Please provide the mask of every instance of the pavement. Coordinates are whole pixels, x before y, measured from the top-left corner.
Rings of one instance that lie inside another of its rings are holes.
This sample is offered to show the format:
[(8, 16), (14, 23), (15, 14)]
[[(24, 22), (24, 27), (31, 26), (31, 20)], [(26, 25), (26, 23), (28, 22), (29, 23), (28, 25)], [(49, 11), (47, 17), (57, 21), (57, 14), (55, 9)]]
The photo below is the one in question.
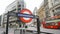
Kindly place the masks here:
[[(15, 32), (13, 27), (13, 29), (11, 29), (9, 27), (9, 34), (22, 34), (20, 31), (20, 30)], [(37, 32), (33, 32), (27, 31), (23, 33), (24, 34), (37, 34)], [(0, 26), (0, 34), (4, 34), (2, 33), (6, 31), (6, 29), (5, 28), (1, 28)], [(40, 34), (44, 34), (46, 33), (42, 33)]]
[[(43, 27), (40, 28), (41, 32), (51, 33), (56, 34), (60, 34), (60, 30), (58, 29), (50, 29), (42, 28)], [(37, 31), (35, 27), (30, 27), (28, 28), (26, 29), (28, 30)], [(14, 32), (14, 27), (13, 29), (9, 28), (9, 34), (14, 34)], [(0, 27), (0, 34), (3, 34), (1, 33), (5, 32), (5, 28)], [(27, 32), (23, 34), (37, 34), (34, 32), (30, 32), (27, 31)], [(20, 34), (19, 33), (20, 32), (16, 31), (18, 33), (15, 33), (16, 34)], [(46, 33), (42, 33), (40, 34), (44, 34)]]
[[(0, 34), (3, 34), (6, 30), (6, 28), (4, 28), (0, 27)], [(13, 33), (14, 31), (14, 30), (9, 28), (9, 34), (15, 34)]]
[[(60, 29), (51, 29), (43, 28), (41, 25), (40, 30), (42, 32), (43, 32), (55, 34), (60, 34)], [(26, 29), (28, 30), (37, 31), (36, 27), (30, 27), (28, 28)]]
[(0, 27), (0, 34), (2, 34), (5, 30), (5, 28)]

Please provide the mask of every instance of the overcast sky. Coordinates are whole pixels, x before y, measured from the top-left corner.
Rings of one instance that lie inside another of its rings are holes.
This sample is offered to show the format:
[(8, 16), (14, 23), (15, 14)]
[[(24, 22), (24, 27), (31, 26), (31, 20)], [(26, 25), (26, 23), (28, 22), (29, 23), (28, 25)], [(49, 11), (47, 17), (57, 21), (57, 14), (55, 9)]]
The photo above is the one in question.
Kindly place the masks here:
[[(38, 9), (41, 4), (43, 0), (24, 0), (26, 4), (26, 8), (32, 11), (33, 11), (36, 6)], [(5, 8), (11, 3), (16, 0), (0, 0), (0, 15), (4, 13), (5, 12)]]

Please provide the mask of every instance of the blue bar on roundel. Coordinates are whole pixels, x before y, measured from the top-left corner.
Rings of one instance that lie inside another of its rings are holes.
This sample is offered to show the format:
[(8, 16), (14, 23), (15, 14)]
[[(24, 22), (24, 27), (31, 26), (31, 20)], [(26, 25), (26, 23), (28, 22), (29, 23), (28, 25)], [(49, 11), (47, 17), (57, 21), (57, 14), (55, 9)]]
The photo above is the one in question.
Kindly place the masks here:
[(31, 18), (35, 18), (35, 16), (28, 14), (18, 14), (19, 17)]

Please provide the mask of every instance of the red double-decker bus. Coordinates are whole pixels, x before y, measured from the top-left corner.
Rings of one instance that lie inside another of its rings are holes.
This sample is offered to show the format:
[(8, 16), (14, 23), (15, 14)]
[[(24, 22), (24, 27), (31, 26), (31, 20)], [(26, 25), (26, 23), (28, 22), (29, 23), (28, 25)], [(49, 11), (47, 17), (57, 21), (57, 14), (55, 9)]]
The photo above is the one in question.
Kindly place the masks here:
[(44, 28), (52, 29), (56, 29), (60, 28), (60, 15), (58, 16), (56, 16), (44, 19), (42, 23)]

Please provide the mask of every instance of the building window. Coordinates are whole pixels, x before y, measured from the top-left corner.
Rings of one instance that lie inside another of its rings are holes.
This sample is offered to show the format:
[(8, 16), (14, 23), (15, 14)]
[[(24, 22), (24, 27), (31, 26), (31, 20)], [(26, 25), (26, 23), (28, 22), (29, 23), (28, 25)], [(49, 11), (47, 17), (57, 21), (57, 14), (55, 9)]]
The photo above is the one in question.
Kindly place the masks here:
[(58, 2), (60, 0), (54, 0), (54, 2)]
[(21, 10), (21, 8), (18, 8), (18, 10)]
[(48, 10), (49, 8), (48, 3), (45, 8), (45, 10)]
[(56, 11), (55, 12), (57, 15), (60, 14), (60, 7), (59, 7), (55, 9)]
[(50, 17), (50, 14), (47, 10), (46, 13), (46, 18)]
[(18, 5), (18, 7), (21, 7), (21, 5)]
[(21, 6), (24, 7), (24, 5)]
[(44, 0), (44, 5), (48, 4), (48, 0)]
[(51, 3), (52, 5), (53, 7), (53, 3)]
[(11, 12), (14, 11), (12, 12), (16, 11), (16, 7), (15, 9), (11, 10)]
[(12, 9), (13, 9), (17, 6), (13, 6)]
[(56, 8), (56, 11), (59, 12), (60, 12), (60, 7)]
[(59, 1), (59, 0), (54, 0), (54, 5), (60, 2)]

